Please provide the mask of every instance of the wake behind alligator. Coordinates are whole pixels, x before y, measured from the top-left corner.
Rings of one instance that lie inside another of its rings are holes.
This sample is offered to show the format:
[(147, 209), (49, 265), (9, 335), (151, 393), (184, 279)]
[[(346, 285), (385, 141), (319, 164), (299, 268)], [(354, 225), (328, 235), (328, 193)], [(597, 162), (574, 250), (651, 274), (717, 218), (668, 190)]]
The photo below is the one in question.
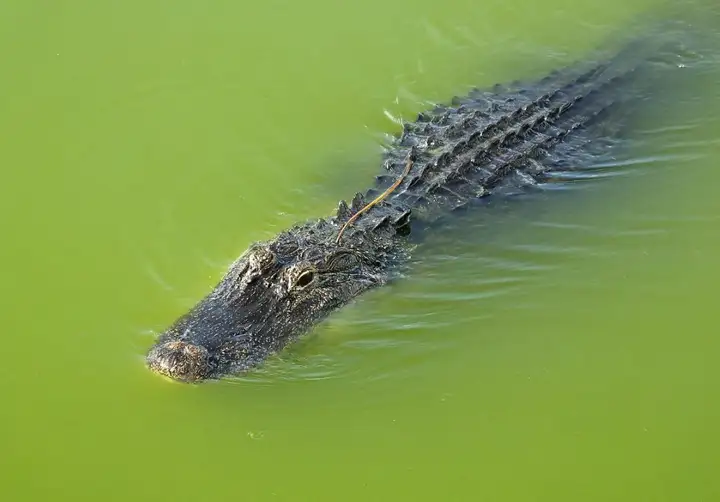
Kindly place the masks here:
[(485, 91), (477, 89), (445, 106), (438, 106), (404, 125), (403, 132), (388, 145), (384, 157), (384, 168), (373, 188), (356, 195), (349, 204), (341, 200), (336, 215), (296, 225), (266, 242), (253, 244), (233, 265), (215, 288), (191, 310), (162, 334), (146, 356), (149, 369), (179, 381), (195, 382), (247, 371), (282, 349), (331, 313), (370, 289), (385, 285), (409, 258), (415, 236), (429, 229), (442, 230), (441, 218), (461, 209), (481, 209), (480, 200), (500, 196), (507, 190), (550, 183), (555, 172), (587, 168), (587, 152), (603, 150), (607, 140), (622, 134), (635, 109), (656, 91), (659, 71), (679, 71), (665, 45), (634, 41), (612, 57), (590, 64), (576, 64), (529, 84), (517, 84)]

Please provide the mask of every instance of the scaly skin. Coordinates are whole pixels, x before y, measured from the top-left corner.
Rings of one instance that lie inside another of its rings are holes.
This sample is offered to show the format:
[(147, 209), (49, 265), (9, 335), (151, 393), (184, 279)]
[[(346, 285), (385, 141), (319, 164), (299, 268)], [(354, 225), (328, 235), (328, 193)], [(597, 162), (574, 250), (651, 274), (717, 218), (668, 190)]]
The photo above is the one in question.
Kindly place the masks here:
[[(514, 187), (541, 183), (552, 171), (575, 161), (573, 156), (599, 135), (608, 133), (601, 125), (617, 118), (615, 112), (625, 113), (638, 94), (636, 88), (645, 60), (631, 47), (610, 60), (581, 68), (575, 67), (554, 73), (536, 83), (486, 91), (473, 90), (469, 95), (419, 115), (414, 123), (406, 123), (402, 134), (389, 145), (384, 156), (385, 173), (377, 177), (376, 187), (355, 196), (349, 206), (342, 200), (335, 216), (294, 226), (267, 242), (255, 244), (231, 266), (224, 278), (204, 299), (160, 336), (146, 358), (150, 369), (179, 381), (195, 382), (245, 371), (260, 364), (334, 311), (368, 290), (389, 282), (398, 266), (408, 258), (412, 235), (454, 210), (471, 206), (475, 201), (501, 191), (504, 186)], [(356, 219), (338, 240), (339, 229), (369, 202), (397, 181), (406, 167), (410, 170), (390, 195)]]

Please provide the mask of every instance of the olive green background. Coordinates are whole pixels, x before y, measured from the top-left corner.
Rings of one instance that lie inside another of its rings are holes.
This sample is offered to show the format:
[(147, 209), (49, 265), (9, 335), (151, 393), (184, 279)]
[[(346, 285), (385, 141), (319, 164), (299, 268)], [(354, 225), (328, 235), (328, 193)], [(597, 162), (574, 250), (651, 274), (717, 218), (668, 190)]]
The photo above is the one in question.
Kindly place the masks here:
[[(154, 336), (208, 291), (246, 246), (300, 220), (330, 214), (337, 202), (368, 186), (379, 167), (378, 148), (384, 136), (399, 130), (396, 121), (472, 87), (537, 75), (584, 55), (662, 3), (649, 0), (447, 1), (172, 1), (6, 0), (0, 3), (0, 191), (2, 288), (0, 306), (0, 496), (1, 500), (236, 501), (436, 500), (539, 501), (703, 501), (720, 499), (717, 290), (720, 268), (719, 71), (709, 55), (685, 97), (658, 102), (641, 117), (626, 176), (615, 176), (502, 210), (478, 223), (468, 218), (420, 247), (405, 280), (361, 298), (252, 376), (198, 386), (176, 385), (147, 372), (142, 359)], [(712, 17), (706, 2), (680, 7), (697, 18)]]

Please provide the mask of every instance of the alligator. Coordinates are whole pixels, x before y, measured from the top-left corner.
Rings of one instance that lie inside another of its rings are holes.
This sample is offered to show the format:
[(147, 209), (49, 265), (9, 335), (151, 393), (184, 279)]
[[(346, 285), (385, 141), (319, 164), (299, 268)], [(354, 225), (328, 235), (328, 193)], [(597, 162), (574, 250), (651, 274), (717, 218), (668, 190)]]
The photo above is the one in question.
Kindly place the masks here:
[(644, 44), (631, 43), (611, 55), (589, 63), (574, 63), (529, 83), (515, 83), (484, 90), (476, 88), (450, 102), (421, 113), (387, 144), (383, 155), (383, 170), (371, 188), (355, 195), (349, 204), (341, 200), (334, 215), (297, 224), (270, 240), (254, 244), (230, 266), (226, 274), (208, 294), (159, 336), (145, 357), (150, 370), (180, 382), (197, 382), (240, 374), (258, 366), (327, 317), (362, 294), (393, 280), (417, 246), (417, 236), (440, 225), (446, 215), (482, 207), (481, 201), (513, 188), (533, 187), (552, 182), (554, 173), (585, 167), (582, 155), (592, 148), (603, 148), (603, 140), (619, 132), (617, 124), (626, 122), (631, 106), (647, 97), (650, 79), (644, 70), (657, 63)]

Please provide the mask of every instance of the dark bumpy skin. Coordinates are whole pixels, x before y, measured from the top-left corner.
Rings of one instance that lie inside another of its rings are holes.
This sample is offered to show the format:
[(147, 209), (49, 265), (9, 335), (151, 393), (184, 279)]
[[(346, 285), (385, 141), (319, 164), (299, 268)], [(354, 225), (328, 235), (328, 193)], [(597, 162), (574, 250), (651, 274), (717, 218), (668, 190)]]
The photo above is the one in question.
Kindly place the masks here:
[[(179, 381), (194, 382), (240, 372), (256, 366), (330, 314), (369, 289), (385, 284), (409, 254), (408, 233), (429, 225), (439, 217), (500, 190), (502, 186), (535, 185), (595, 140), (610, 133), (607, 124), (620, 119), (614, 112), (625, 112), (638, 95), (641, 69), (651, 64), (635, 46), (606, 61), (556, 72), (536, 83), (486, 91), (474, 90), (465, 98), (455, 98), (451, 104), (420, 114), (415, 122), (405, 124), (403, 134), (390, 143), (385, 154), (385, 173), (377, 177), (376, 187), (354, 197), (350, 206), (341, 201), (335, 216), (295, 226), (268, 242), (256, 244), (237, 260), (213, 291), (160, 336), (146, 358), (150, 369)], [(410, 156), (413, 166), (398, 188), (380, 203), (359, 217), (345, 232), (339, 242), (335, 241), (342, 225), (361, 208), (398, 179)]]
[(282, 233), (272, 241), (253, 246), (231, 266), (227, 274), (211, 293), (162, 335), (148, 355), (147, 362), (152, 370), (180, 381), (191, 382), (239, 372), (255, 366), (334, 310), (342, 306), (363, 292), (388, 281), (390, 264), (400, 258), (402, 243), (393, 239), (394, 227), (379, 228), (374, 231), (350, 233), (339, 245), (335, 243), (338, 227), (337, 219), (332, 219), (299, 226)]

